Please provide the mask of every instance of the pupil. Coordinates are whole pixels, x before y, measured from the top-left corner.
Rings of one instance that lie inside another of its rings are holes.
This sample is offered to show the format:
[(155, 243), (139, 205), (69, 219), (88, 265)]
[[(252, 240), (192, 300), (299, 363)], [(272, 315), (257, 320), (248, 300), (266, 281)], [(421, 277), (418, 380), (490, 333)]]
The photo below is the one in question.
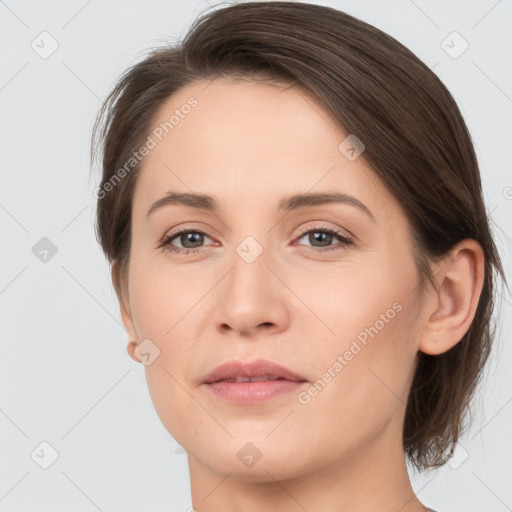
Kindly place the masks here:
[[(322, 232), (314, 232), (310, 234), (310, 242), (313, 242), (312, 237), (314, 238), (315, 235), (319, 235), (320, 239), (317, 236), (316, 239), (317, 241), (324, 242), (323, 246), (327, 246), (330, 245), (330, 240), (331, 239), (327, 238), (327, 243), (325, 243), (325, 237), (332, 237), (332, 235), (328, 233)], [(323, 237), (323, 241), (322, 239)]]
[[(192, 233), (187, 233), (183, 235), (182, 235), (181, 239), (182, 245), (186, 248), (193, 248), (199, 245), (202, 241), (202, 234), (198, 233), (190, 232)], [(195, 244), (197, 245), (192, 245), (192, 247), (185, 245), (189, 242), (193, 242), (191, 243), (194, 244), (194, 242), (200, 242)], [(194, 240), (195, 237), (199, 237), (199, 239)]]

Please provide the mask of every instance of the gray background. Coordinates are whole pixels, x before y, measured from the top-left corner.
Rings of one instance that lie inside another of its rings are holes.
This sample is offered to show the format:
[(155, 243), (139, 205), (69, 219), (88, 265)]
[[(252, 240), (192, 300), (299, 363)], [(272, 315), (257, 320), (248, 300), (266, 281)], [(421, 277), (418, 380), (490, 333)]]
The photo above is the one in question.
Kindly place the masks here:
[[(89, 140), (93, 121), (102, 100), (120, 73), (143, 56), (148, 48), (182, 36), (194, 17), (209, 5), (204, 1), (36, 1), (0, 0), (0, 123), (1, 155), (0, 219), (2, 238), (0, 277), (1, 352), (0, 357), (0, 511), (153, 511), (186, 511), (191, 504), (186, 455), (160, 424), (147, 390), (143, 366), (132, 361), (126, 353), (127, 335), (123, 329), (106, 262), (95, 241), (93, 227), (95, 201), (93, 193), (99, 178), (97, 171), (90, 180)], [(338, 1), (313, 2), (338, 8), (378, 27), (401, 41), (438, 74), (457, 100), (472, 134), (480, 162), (486, 203), (495, 226), (495, 237), (509, 276), (512, 203), (512, 178), (510, 156), (512, 129), (512, 0), (452, 1), (403, 0), (389, 1)], [(487, 380), (476, 398), (474, 425), (461, 441), (454, 460), (442, 469), (419, 476), (410, 471), (414, 487), (423, 503), (444, 512), (504, 512), (512, 509), (512, 490), (510, 474), (512, 406), (510, 325), (511, 297), (504, 293), (499, 339)], [(470, 46), (460, 56), (464, 41), (451, 33), (456, 30)], [(40, 466), (51, 462), (53, 449), (59, 456), (46, 470)], [(58, 251), (43, 253), (48, 244), (47, 237)], [(53, 44), (59, 47), (49, 56)]]

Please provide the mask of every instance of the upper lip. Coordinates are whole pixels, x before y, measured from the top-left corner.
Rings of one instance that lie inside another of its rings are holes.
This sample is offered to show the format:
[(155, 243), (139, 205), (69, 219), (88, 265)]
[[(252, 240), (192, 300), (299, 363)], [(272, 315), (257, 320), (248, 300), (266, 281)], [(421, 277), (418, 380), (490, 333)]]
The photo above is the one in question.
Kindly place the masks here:
[(248, 362), (244, 362), (233, 360), (222, 364), (218, 366), (205, 377), (203, 382), (208, 384), (223, 380), (234, 379), (239, 376), (248, 378), (257, 377), (263, 377), (268, 376), (274, 380), (281, 378), (287, 380), (304, 382), (307, 380), (290, 370), (274, 362), (263, 359), (258, 359)]

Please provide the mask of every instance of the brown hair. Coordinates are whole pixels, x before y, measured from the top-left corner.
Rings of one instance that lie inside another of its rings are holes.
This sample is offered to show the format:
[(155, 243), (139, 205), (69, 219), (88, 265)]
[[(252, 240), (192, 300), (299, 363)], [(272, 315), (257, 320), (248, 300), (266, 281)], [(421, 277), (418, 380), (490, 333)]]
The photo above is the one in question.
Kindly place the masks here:
[(505, 278), (501, 262), (491, 234), (482, 194), (478, 164), (468, 129), (452, 96), (435, 74), (401, 43), (374, 27), (333, 8), (304, 3), (284, 2), (247, 2), (204, 13), (193, 24), (181, 42), (154, 50), (149, 56), (126, 71), (107, 98), (97, 118), (93, 133), (92, 158), (102, 151), (102, 176), (97, 205), (97, 238), (113, 269), (113, 284), (120, 300), (128, 296), (128, 271), (131, 230), (131, 203), (140, 163), (114, 183), (115, 175), (147, 138), (158, 108), (174, 93), (192, 82), (223, 77), (276, 80), (299, 87), (315, 98), (348, 133), (355, 134), (365, 145), (363, 157), (403, 207), (410, 225), (415, 258), (420, 277), (418, 288), (422, 294), (427, 279), (434, 284), (430, 262), (444, 257), (459, 240), (471, 238), (481, 243), (485, 257), (484, 284), (473, 322), (461, 341), (445, 353), (435, 356), (419, 353), (413, 382), (406, 409), (403, 436), (404, 452), (417, 469), (443, 466), (463, 431), (470, 401), (488, 358), (495, 333), (491, 320), (494, 307), (493, 270)]

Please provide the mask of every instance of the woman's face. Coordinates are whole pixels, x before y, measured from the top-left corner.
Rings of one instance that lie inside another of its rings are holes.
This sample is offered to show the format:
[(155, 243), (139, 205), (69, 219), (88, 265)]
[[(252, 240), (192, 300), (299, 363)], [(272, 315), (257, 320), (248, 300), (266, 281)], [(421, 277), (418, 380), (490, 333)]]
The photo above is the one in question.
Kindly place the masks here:
[[(399, 204), (358, 155), (362, 147), (334, 124), (327, 112), (299, 90), (254, 82), (219, 79), (186, 86), (163, 105), (150, 135), (149, 153), (144, 160), (133, 197), (131, 257), (129, 271), (129, 300), (123, 318), (133, 340), (145, 343), (140, 347), (150, 393), (158, 415), (170, 434), (188, 451), (189, 459), (209, 470), (253, 480), (283, 479), (313, 471), (337, 461), (360, 460), (372, 445), (401, 448), (402, 423), (417, 352), (418, 279), (406, 219)], [(218, 394), (203, 381), (220, 364), (230, 361), (250, 362), (258, 359), (270, 360), (298, 374), (306, 382), (290, 385), (288, 391), (253, 403), (238, 403)], [(205, 201), (170, 201), (148, 212), (154, 203), (170, 193), (209, 195), (218, 207), (214, 212)], [(342, 194), (358, 200), (339, 201), (287, 200), (296, 195), (312, 196), (318, 194)], [(168, 247), (160, 247), (165, 236), (170, 241)], [(190, 234), (172, 236), (183, 229)]]

